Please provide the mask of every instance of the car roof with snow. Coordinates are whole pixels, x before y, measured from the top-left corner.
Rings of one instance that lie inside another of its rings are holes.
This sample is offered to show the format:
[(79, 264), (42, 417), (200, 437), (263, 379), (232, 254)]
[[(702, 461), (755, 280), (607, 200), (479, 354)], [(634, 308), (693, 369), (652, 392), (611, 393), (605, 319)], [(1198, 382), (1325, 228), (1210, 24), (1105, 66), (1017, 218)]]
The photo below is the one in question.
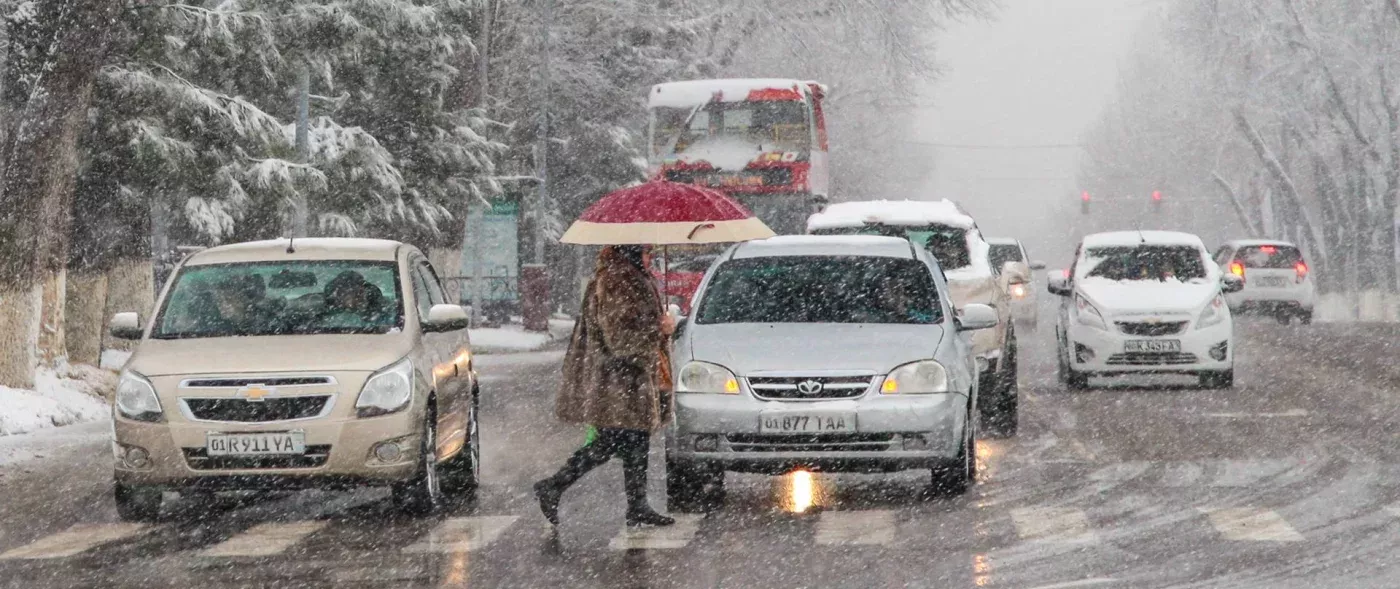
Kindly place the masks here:
[(975, 228), (975, 221), (958, 205), (950, 200), (944, 199), (936, 201), (884, 200), (846, 202), (829, 205), (822, 211), (811, 216), (808, 221), (808, 231), (837, 228), (858, 227), (869, 224), (877, 224), (907, 226), (943, 225), (967, 229)]
[(1020, 245), (1020, 241), (1016, 238), (1000, 237), (989, 237), (991, 238), (983, 237), (989, 244), (998, 245)]
[(781, 236), (741, 243), (735, 247), (730, 259), (793, 256), (853, 256), (916, 259), (913, 244), (905, 239), (882, 236)]
[(200, 251), (190, 256), (185, 265), (197, 265), (265, 261), (306, 260), (360, 260), (391, 261), (396, 259), (399, 251), (406, 244), (390, 240), (355, 238), (301, 238), (292, 240), (282, 239), (247, 242), (218, 246)]
[(1283, 240), (1259, 239), (1240, 239), (1228, 241), (1225, 245), (1236, 247), (1263, 246), (1267, 245), (1274, 246), (1292, 247), (1297, 248), (1296, 244)]
[(722, 102), (736, 102), (746, 100), (751, 91), (770, 89), (791, 89), (806, 94), (808, 82), (793, 79), (771, 78), (752, 78), (748, 79), (717, 79), (682, 81), (657, 84), (652, 87), (648, 95), (648, 107), (666, 107), (689, 108), (708, 103), (718, 91)]
[(1174, 245), (1193, 246), (1205, 249), (1203, 241), (1196, 235), (1184, 232), (1145, 230), (1147, 231), (1123, 231), (1092, 234), (1085, 236), (1082, 243), (1084, 248), (1099, 247), (1126, 246), (1135, 246), (1144, 244), (1157, 245)]

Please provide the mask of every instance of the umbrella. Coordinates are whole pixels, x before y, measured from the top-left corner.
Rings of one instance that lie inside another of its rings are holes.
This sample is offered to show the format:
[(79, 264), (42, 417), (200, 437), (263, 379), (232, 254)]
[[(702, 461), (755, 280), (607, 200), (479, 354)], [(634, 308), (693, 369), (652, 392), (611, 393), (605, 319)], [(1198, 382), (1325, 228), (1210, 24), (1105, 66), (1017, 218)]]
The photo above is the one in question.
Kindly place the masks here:
[(653, 181), (609, 193), (587, 209), (569, 228), (561, 238), (562, 243), (585, 245), (665, 245), (726, 243), (771, 237), (776, 234), (745, 207), (722, 193), (702, 187), (665, 181)]

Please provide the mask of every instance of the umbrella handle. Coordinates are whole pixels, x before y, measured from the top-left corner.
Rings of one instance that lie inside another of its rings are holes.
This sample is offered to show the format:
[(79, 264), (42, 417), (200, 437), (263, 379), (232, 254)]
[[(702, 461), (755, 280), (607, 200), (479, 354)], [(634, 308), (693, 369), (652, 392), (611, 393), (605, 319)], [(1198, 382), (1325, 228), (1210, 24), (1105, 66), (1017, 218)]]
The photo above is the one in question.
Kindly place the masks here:
[(700, 231), (704, 229), (712, 229), (717, 226), (713, 223), (704, 223), (697, 225), (691, 230), (687, 236), (688, 240), (694, 239), (695, 235)]

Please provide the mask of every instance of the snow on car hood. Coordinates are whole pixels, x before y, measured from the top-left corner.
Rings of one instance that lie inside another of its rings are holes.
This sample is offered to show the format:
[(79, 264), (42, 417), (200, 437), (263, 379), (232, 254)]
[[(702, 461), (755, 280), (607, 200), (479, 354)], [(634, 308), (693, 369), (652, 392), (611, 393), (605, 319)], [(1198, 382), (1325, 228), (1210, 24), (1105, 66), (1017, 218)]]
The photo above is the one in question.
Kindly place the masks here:
[(1201, 310), (1221, 290), (1214, 282), (1206, 280), (1188, 282), (1144, 280), (1140, 281), (1118, 281), (1095, 277), (1079, 279), (1075, 289), (1104, 314), (1117, 315), (1193, 314)]
[(942, 325), (844, 324), (733, 324), (707, 325), (693, 324), (686, 327), (691, 355), (683, 360), (698, 360), (723, 365), (741, 376), (758, 371), (865, 370), (883, 374), (902, 364), (933, 358), (945, 332)]
[(412, 340), (399, 333), (372, 335), (295, 335), (175, 339), (169, 340), (147, 339), (142, 341), (127, 367), (146, 376), (257, 373), (287, 373), (317, 371), (338, 372), (375, 371), (401, 359), (412, 350)]

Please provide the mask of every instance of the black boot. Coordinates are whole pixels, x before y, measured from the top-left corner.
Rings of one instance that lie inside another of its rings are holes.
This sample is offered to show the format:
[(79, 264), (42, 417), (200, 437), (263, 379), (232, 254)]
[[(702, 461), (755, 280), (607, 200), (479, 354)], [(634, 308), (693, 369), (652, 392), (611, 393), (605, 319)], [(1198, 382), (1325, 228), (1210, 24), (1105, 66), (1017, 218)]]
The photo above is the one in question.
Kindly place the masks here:
[(626, 525), (630, 527), (645, 526), (670, 526), (676, 523), (673, 518), (657, 513), (650, 505), (647, 498), (647, 463), (649, 434), (645, 432), (637, 432), (638, 439), (631, 443), (623, 455), (624, 483), (628, 507), (626, 515)]
[(613, 443), (610, 438), (606, 439), (601, 438), (596, 442), (585, 446), (576, 451), (556, 474), (535, 483), (533, 489), (543, 514), (554, 527), (559, 525), (558, 509), (562, 496), (566, 490), (586, 473), (608, 461), (613, 451)]
[(630, 527), (651, 526), (661, 527), (674, 525), (676, 520), (668, 516), (656, 513), (649, 505), (645, 505), (637, 508), (629, 508), (626, 517), (626, 525)]
[(553, 477), (536, 482), (533, 486), (534, 493), (540, 505), (540, 509), (552, 526), (559, 526), (558, 508), (563, 494), (564, 487), (556, 484)]

